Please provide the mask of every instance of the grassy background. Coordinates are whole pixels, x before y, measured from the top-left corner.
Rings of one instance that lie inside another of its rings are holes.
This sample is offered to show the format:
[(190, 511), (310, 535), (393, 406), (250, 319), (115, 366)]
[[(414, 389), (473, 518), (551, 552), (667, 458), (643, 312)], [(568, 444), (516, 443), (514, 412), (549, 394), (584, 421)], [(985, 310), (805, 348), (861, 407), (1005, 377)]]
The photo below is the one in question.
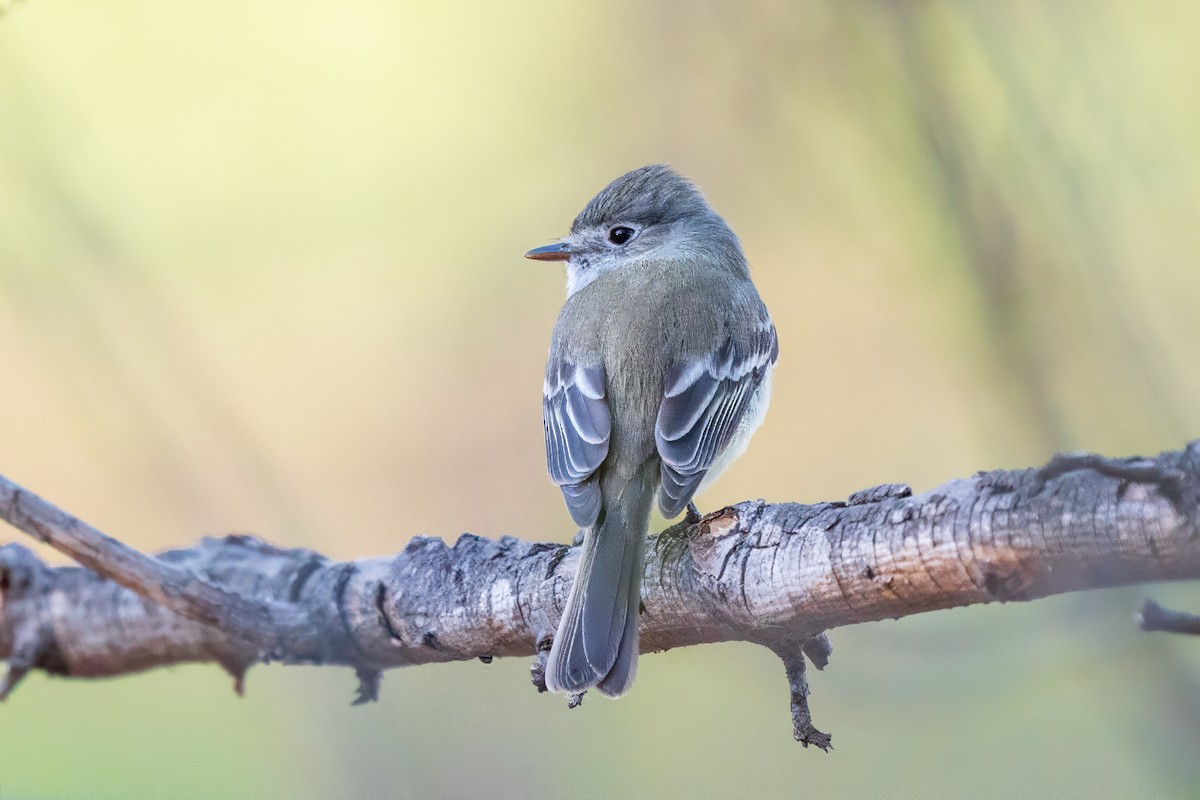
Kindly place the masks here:
[[(1200, 95), (1199, 8), (1188, 2), (898, 3), (790, 2), (613, 4), (215, 1), (203, 4), (15, 0), (0, 21), (0, 471), (133, 545), (153, 551), (236, 529), (343, 558), (397, 551), (413, 533), (568, 539), (570, 519), (544, 473), (539, 394), (545, 350), (564, 287), (560, 270), (519, 256), (565, 232), (577, 209), (611, 178), (640, 164), (667, 161), (697, 180), (742, 238), (783, 343), (771, 414), (748, 454), (701, 503), (704, 508), (747, 498), (831, 500), (878, 482), (906, 481), (919, 491), (978, 469), (1035, 465), (1061, 449), (1150, 454), (1200, 435)], [(350, 671), (269, 667), (252, 670), (243, 701), (215, 667), (187, 667), (93, 684), (32, 677), (0, 711), (0, 796), (117, 798), (520, 797), (1189, 797), (1200, 793), (1200, 655), (1193, 642), (1136, 633), (1130, 615), (1145, 594), (1195, 608), (1195, 589), (1181, 586), (1107, 591), (1020, 605), (959, 610), (835, 631), (832, 666), (812, 680), (817, 725), (835, 734), (830, 756), (792, 743), (782, 668), (769, 652), (748, 645), (696, 648), (643, 659), (635, 692), (617, 704), (591, 700), (576, 712), (530, 689), (525, 661), (438, 666), (388, 674), (381, 704), (353, 709)]]

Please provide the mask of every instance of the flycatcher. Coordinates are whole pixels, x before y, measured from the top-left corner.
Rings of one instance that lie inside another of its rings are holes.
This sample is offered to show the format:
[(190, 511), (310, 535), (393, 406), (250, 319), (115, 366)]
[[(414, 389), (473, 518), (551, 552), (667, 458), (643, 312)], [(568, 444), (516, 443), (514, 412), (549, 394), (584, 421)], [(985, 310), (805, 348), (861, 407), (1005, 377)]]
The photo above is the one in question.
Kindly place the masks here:
[(698, 517), (692, 501), (742, 452), (766, 413), (778, 342), (772, 321), (751, 280), (738, 238), (691, 184), (667, 166), (643, 166), (616, 179), (587, 204), (561, 242), (530, 250), (526, 258), (566, 262), (567, 297), (553, 332), (544, 386), (544, 429), (549, 475), (560, 488), (574, 521), (585, 530), (581, 561), (546, 664), (546, 686), (553, 691), (572, 695), (593, 687), (615, 698), (630, 689), (636, 673), (642, 559), (653, 501), (668, 519), (685, 510)]

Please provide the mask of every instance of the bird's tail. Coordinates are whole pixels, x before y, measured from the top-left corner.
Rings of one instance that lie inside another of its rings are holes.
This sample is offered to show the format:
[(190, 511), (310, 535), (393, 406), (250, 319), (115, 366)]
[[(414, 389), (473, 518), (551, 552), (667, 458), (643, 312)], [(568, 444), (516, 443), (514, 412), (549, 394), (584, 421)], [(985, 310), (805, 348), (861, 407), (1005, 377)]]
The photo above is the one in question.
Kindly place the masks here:
[(573, 694), (595, 687), (604, 695), (617, 698), (629, 689), (635, 677), (638, 652), (638, 628), (643, 555), (658, 464), (652, 459), (641, 466), (631, 480), (606, 492), (600, 517), (596, 524), (586, 530), (579, 567), (551, 649), (546, 668), (546, 684), (551, 691)]

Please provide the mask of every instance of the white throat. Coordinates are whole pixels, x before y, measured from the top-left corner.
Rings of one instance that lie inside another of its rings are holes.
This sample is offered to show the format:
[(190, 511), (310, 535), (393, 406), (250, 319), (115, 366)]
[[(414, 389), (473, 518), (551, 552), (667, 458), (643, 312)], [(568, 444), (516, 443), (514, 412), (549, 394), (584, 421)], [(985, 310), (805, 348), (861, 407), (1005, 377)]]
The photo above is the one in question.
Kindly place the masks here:
[(615, 254), (592, 260), (585, 266), (576, 265), (568, 261), (566, 266), (567, 276), (567, 297), (570, 297), (590, 284), (603, 274), (635, 264), (651, 260), (659, 261), (664, 260), (693, 258), (694, 254), (678, 238), (672, 238), (648, 251), (634, 254)]

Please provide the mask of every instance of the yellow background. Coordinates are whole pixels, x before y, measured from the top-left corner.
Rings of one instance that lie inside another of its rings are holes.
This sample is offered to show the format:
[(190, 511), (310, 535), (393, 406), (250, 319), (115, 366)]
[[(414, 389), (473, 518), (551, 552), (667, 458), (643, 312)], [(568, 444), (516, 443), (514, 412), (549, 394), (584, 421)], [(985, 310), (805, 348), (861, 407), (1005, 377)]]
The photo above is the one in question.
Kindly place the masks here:
[[(1190, 2), (905, 3), (901, 2), (495, 3), (0, 0), (0, 471), (134, 546), (152, 551), (235, 530), (345, 558), (396, 552), (412, 534), (570, 538), (569, 516), (545, 475), (539, 394), (547, 340), (564, 292), (560, 267), (522, 260), (521, 253), (563, 234), (583, 202), (622, 171), (664, 161), (695, 179), (741, 237), (783, 343), (771, 413), (747, 455), (700, 503), (704, 509), (743, 499), (825, 501), (880, 482), (906, 481), (919, 491), (980, 469), (1039, 465), (1060, 449), (1151, 455), (1200, 435), (1200, 93), (1199, 8)], [(353, 709), (350, 670), (256, 667), (241, 701), (216, 666), (188, 666), (98, 683), (31, 677), (0, 710), (0, 797), (13, 798), (615, 797), (1186, 797), (1200, 794), (1200, 644), (1136, 631), (1131, 615), (1145, 595), (1196, 609), (1193, 586), (1129, 589), (941, 613), (835, 631), (833, 663), (812, 677), (815, 722), (835, 736), (831, 755), (792, 742), (783, 669), (771, 653), (747, 644), (687, 649), (644, 658), (631, 696), (574, 710), (531, 689), (524, 659), (389, 672), (380, 704)]]

